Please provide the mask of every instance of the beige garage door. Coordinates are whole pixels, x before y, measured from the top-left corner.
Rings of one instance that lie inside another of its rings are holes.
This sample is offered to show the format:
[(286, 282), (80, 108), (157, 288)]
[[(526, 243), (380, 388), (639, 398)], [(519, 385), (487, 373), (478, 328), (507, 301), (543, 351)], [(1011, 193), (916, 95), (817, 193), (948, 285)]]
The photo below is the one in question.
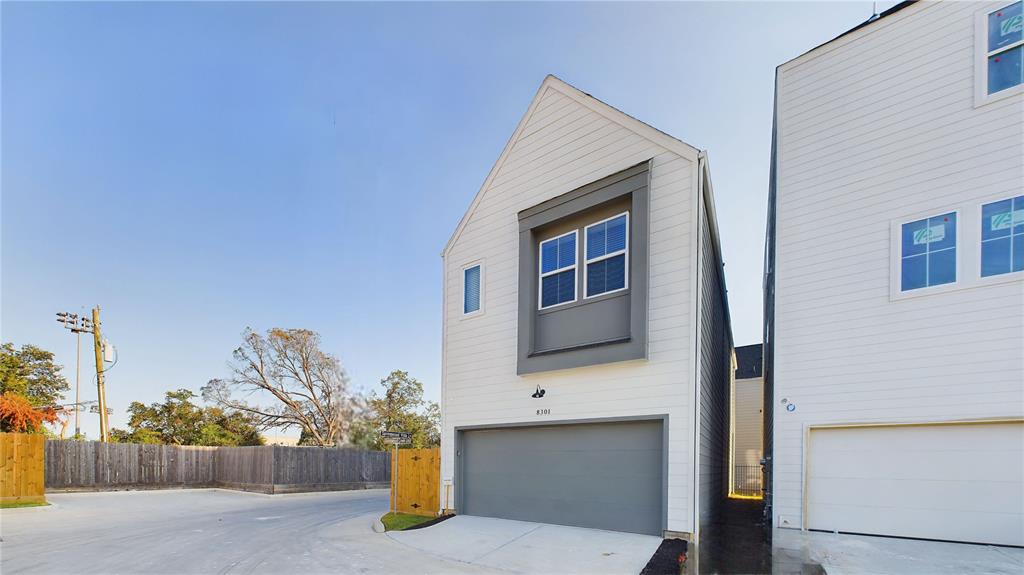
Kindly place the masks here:
[(811, 429), (807, 460), (807, 528), (820, 530), (1020, 546), (1024, 545), (1024, 422), (992, 424), (965, 424)]

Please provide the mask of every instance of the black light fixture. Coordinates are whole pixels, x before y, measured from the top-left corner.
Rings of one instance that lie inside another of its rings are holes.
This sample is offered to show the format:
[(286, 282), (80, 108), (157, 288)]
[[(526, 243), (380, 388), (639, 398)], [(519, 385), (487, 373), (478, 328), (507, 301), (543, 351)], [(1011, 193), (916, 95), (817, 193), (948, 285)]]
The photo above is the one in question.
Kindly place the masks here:
[(536, 398), (540, 398), (544, 397), (546, 390), (542, 389), (538, 385), (535, 392), (531, 395), (531, 397)]

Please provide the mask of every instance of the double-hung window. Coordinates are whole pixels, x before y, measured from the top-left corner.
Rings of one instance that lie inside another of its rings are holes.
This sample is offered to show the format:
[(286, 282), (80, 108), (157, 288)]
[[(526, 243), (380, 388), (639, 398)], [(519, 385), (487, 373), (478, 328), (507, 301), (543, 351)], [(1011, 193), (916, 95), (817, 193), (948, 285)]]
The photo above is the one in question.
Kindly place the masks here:
[(957, 258), (956, 254), (957, 234), (957, 212), (952, 212), (901, 224), (900, 291), (906, 291), (956, 282), (957, 276)]
[(576, 300), (576, 261), (577, 231), (574, 230), (560, 236), (540, 242), (540, 309), (551, 307)]
[(482, 309), (482, 264), (473, 264), (463, 269), (463, 286), (464, 290), (463, 307), (464, 316), (477, 313)]
[(985, 42), (985, 66), (987, 81), (987, 94), (991, 95), (1024, 83), (1024, 67), (1021, 62), (1024, 57), (1024, 14), (1022, 14), (1022, 2), (1018, 1), (987, 14), (985, 25), (987, 32)]
[(982, 205), (981, 224), (981, 276), (985, 277), (1015, 272), (1024, 271), (1024, 195)]
[(585, 274), (585, 298), (626, 289), (627, 285), (628, 255), (628, 212), (626, 212), (587, 226), (585, 230), (586, 265)]

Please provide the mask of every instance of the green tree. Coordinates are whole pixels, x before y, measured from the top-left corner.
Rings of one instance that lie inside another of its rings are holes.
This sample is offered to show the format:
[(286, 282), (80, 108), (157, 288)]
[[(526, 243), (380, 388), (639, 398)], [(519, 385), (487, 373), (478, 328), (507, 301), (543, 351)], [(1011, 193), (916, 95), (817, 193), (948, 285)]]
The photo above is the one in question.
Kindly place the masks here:
[(373, 419), (364, 414), (354, 420), (350, 428), (349, 436), (348, 440), (351, 445), (365, 449), (378, 449), (379, 431)]
[(371, 413), (368, 420), (372, 422), (374, 447), (380, 449), (387, 447), (379, 440), (379, 432), (383, 430), (412, 432), (411, 446), (417, 448), (440, 445), (440, 410), (436, 402), (424, 402), (422, 383), (408, 375), (405, 371), (395, 370), (379, 383), (383, 388), (383, 395), (373, 394), (367, 403)]
[(113, 429), (111, 435), (115, 441), (127, 443), (143, 443), (220, 446), (257, 445), (262, 444), (256, 424), (251, 417), (241, 413), (228, 413), (218, 407), (201, 407), (191, 401), (198, 395), (187, 389), (179, 389), (165, 393), (165, 402), (146, 405), (140, 402), (132, 402), (128, 409), (129, 416), (128, 430)]
[(49, 407), (59, 402), (64, 391), (68, 390), (70, 386), (61, 373), (62, 367), (53, 361), (54, 354), (30, 344), (23, 345), (20, 349), (16, 349), (12, 343), (4, 343), (0, 348), (0, 394), (11, 393), (24, 397), (34, 407)]

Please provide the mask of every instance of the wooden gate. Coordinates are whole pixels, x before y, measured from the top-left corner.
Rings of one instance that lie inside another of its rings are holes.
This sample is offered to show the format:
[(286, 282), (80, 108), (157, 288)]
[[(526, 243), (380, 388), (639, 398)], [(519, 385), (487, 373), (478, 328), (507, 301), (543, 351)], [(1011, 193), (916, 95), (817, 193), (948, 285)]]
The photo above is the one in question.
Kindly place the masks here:
[(440, 506), (439, 497), (440, 475), (440, 456), (438, 447), (430, 449), (397, 449), (397, 457), (392, 457), (392, 502), (398, 512), (431, 517), (436, 516)]
[(31, 503), (45, 503), (44, 488), (44, 471), (45, 435), (39, 434), (0, 433), (0, 503), (6, 504)]

